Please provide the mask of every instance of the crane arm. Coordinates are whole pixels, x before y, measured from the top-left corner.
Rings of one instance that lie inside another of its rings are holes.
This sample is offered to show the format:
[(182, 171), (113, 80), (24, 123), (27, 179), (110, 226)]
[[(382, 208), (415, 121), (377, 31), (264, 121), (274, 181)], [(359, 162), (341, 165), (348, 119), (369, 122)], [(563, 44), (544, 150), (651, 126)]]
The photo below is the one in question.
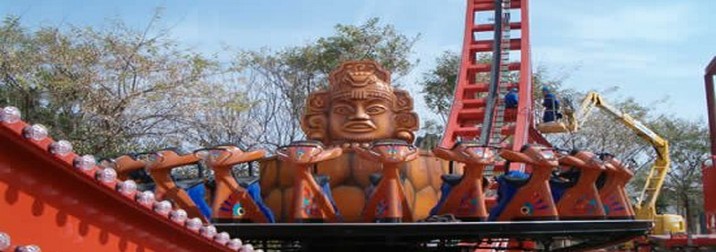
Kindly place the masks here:
[(649, 142), (657, 153), (657, 157), (636, 205), (637, 211), (637, 217), (641, 219), (652, 219), (656, 214), (655, 204), (669, 168), (670, 161), (669, 154), (668, 141), (663, 138), (634, 118), (607, 103), (598, 93), (591, 91), (585, 97), (582, 102), (579, 110), (568, 116), (573, 117), (568, 120), (570, 131), (575, 132), (579, 129), (594, 108), (596, 107), (602, 110), (637, 134), (641, 138)]
[(586, 95), (581, 104), (579, 111), (576, 112), (574, 123), (571, 123), (570, 127), (571, 131), (575, 131), (580, 128), (590, 114), (594, 107), (596, 107), (604, 111), (609, 115), (626, 126), (637, 134), (641, 138), (649, 142), (655, 149), (660, 156), (664, 154), (664, 153), (660, 147), (665, 146), (669, 143), (653, 131), (634, 118), (614, 107), (604, 100), (598, 93), (591, 91)]

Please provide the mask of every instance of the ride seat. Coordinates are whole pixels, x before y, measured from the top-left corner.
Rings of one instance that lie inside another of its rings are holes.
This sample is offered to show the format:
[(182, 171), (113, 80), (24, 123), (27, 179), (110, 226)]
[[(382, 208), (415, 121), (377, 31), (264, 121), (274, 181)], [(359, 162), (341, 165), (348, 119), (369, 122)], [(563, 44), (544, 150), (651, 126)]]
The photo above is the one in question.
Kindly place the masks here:
[(244, 177), (240, 178), (237, 178), (236, 180), (240, 186), (244, 188), (248, 188), (251, 185), (259, 181), (259, 178), (257, 177)]
[(501, 189), (498, 190), (497, 201), (498, 202), (490, 211), (489, 218), (490, 222), (496, 220), (513, 197), (520, 187), (524, 186), (530, 181), (531, 175), (523, 172), (517, 171), (509, 171), (503, 175), (499, 176), (497, 180), (499, 185)]
[[(382, 173), (378, 172), (377, 172), (369, 175), (369, 179), (370, 183), (373, 187), (377, 186), (380, 181), (381, 181), (383, 176)], [(404, 182), (406, 178), (402, 173), (400, 176), (401, 183), (402, 182)]]
[(373, 173), (369, 175), (369, 180), (372, 186), (377, 186), (381, 179), (382, 179), (382, 174), (378, 172), (377, 173)]
[(333, 208), (336, 212), (336, 215), (340, 216), (340, 212), (338, 210), (337, 205), (332, 195), (332, 192), (330, 186), (330, 177), (329, 175), (317, 174), (313, 174), (314, 179), (328, 199)]
[(510, 186), (512, 186), (516, 188), (519, 188), (523, 186), (528, 183), (531, 177), (529, 174), (527, 174), (520, 172), (508, 172), (508, 173), (500, 177)]
[(557, 174), (553, 174), (549, 181), (552, 197), (555, 202), (558, 202), (561, 198), (566, 190), (575, 186), (579, 180), (581, 173), (578, 169), (571, 169), (567, 171)]
[(313, 175), (314, 179), (318, 185), (323, 187), (324, 185), (329, 183), (330, 179), (330, 177), (329, 175), (315, 174)]
[(598, 190), (601, 190), (604, 186), (606, 184), (607, 178), (607, 174), (606, 172), (602, 172), (597, 179), (595, 183)]
[(450, 186), (456, 186), (462, 180), (463, 176), (459, 174), (445, 174), (441, 176), (442, 181), (449, 185)]
[(205, 200), (206, 190), (204, 183), (200, 182), (184, 189), (191, 199), (195, 204), (200, 211), (202, 215), (204, 215), (207, 219), (211, 219), (212, 211), (209, 205)]

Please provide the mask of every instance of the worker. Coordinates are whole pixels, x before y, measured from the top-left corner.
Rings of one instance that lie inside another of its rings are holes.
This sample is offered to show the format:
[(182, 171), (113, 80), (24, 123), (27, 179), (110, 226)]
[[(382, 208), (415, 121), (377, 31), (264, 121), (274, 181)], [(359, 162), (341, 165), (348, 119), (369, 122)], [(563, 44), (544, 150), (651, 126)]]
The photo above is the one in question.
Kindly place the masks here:
[(545, 108), (543, 116), (543, 123), (551, 122), (561, 118), (563, 116), (559, 112), (559, 107), (560, 103), (556, 96), (549, 90), (549, 88), (545, 86), (542, 90), (544, 97), (543, 103), (542, 104)]
[(518, 92), (517, 88), (512, 88), (512, 89), (508, 91), (504, 98), (505, 106), (507, 108), (517, 108), (518, 98)]

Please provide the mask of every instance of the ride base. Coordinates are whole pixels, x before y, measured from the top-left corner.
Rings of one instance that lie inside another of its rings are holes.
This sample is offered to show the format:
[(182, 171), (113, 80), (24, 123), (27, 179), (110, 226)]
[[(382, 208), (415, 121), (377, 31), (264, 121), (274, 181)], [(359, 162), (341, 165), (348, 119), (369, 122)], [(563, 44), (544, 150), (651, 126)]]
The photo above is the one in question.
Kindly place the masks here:
[[(653, 222), (636, 220), (586, 220), (584, 221), (530, 221), (508, 222), (432, 222), (402, 223), (288, 223), (266, 224), (216, 224), (218, 230), (251, 241), (254, 246), (266, 249), (274, 249), (302, 251), (365, 251), (369, 249), (384, 249), (389, 248), (393, 251), (461, 251), (467, 249), (523, 249), (541, 251), (580, 251), (616, 245), (646, 234)], [(494, 247), (499, 243), (507, 244), (506, 238), (522, 242), (508, 247)]]

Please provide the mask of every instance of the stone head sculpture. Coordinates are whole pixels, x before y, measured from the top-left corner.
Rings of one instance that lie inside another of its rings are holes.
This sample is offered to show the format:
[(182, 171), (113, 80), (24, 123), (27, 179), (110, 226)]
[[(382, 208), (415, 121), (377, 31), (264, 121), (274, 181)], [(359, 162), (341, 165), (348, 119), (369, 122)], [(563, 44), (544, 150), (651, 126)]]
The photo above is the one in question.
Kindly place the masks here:
[(310, 94), (306, 103), (306, 110), (301, 123), (302, 128), (308, 139), (320, 141), (327, 145), (339, 145), (345, 147), (368, 144), (374, 140), (390, 138), (399, 139), (412, 143), (414, 136), (414, 131), (418, 129), (418, 119), (417, 114), (413, 112), (413, 101), (407, 91), (396, 89), (391, 86), (390, 74), (374, 61), (350, 61), (344, 63), (330, 74), (328, 88)]

